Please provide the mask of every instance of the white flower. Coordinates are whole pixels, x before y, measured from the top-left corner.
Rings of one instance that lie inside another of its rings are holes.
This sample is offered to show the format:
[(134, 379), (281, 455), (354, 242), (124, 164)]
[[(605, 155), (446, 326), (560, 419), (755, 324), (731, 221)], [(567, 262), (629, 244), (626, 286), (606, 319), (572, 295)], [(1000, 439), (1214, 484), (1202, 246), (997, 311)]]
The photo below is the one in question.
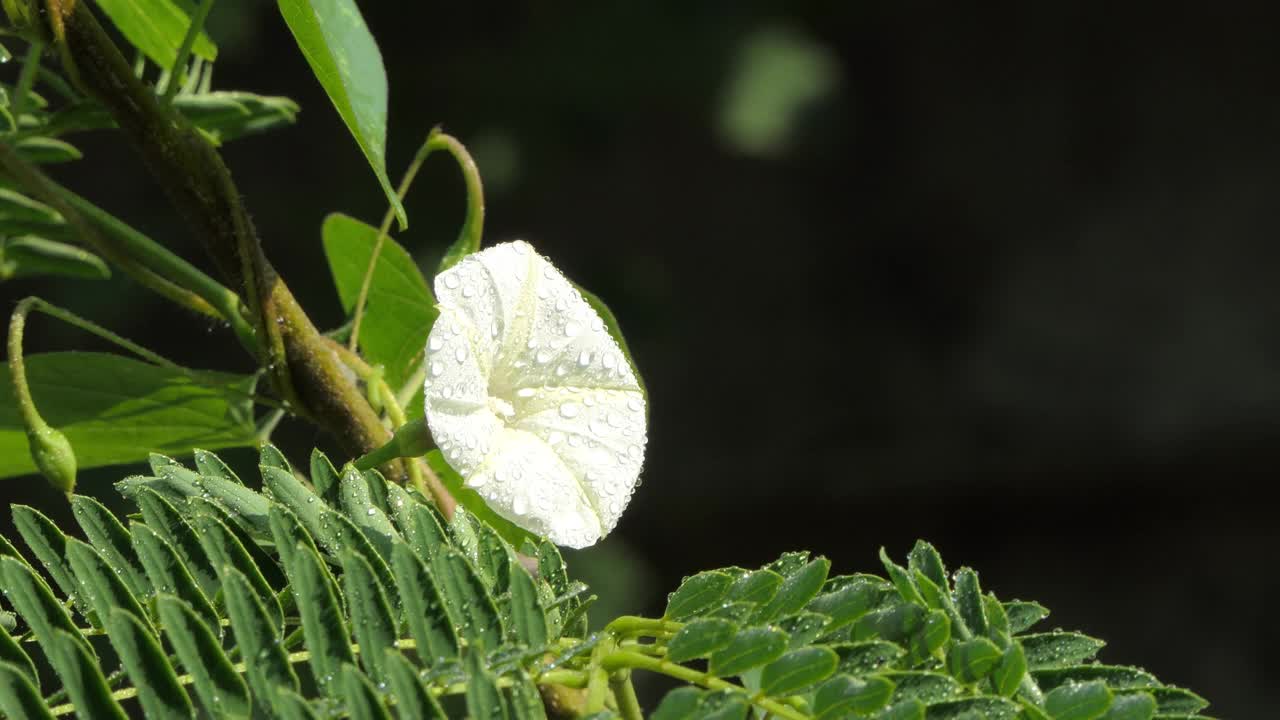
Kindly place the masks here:
[(440, 314), (428, 337), (424, 396), (427, 424), (446, 461), (503, 517), (558, 544), (576, 548), (590, 546), (612, 530), (638, 482), (646, 443), (645, 400), (632, 369), (597, 313), (558, 270), (523, 241), (496, 245), (468, 257), (434, 279)]

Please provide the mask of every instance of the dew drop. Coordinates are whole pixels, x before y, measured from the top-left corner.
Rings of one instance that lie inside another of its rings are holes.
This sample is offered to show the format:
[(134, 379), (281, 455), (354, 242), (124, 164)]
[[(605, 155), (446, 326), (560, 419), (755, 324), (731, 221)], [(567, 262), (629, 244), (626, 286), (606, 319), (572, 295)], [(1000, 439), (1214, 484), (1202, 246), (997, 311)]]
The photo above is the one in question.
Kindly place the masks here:
[(525, 387), (517, 390), (515, 394), (517, 397), (525, 399), (533, 397), (536, 393), (536, 389)]
[(461, 295), (465, 298), (472, 298), (475, 294), (474, 287), (468, 284), (462, 287)]
[(568, 373), (568, 369), (565, 365), (560, 365), (555, 368), (554, 374), (558, 377), (565, 377)]
[(592, 318), (591, 322), (591, 326), (592, 330), (598, 332), (604, 330), (604, 324), (601, 318), (597, 317)]
[(433, 361), (430, 365), (429, 370), (430, 375), (434, 377), (440, 376), (443, 372), (444, 368), (443, 364), (437, 361)]
[(579, 354), (577, 362), (581, 367), (585, 367), (589, 366), (592, 360), (592, 352), (584, 350)]
[(535, 355), (535, 361), (540, 364), (544, 364), (550, 361), (553, 355), (553, 353), (549, 350), (544, 348), (538, 351)]
[(459, 281), (456, 273), (449, 273), (445, 275), (443, 282), (448, 289), (455, 289), (459, 286)]
[(565, 324), (564, 333), (567, 337), (575, 337), (580, 334), (582, 328), (579, 324), (573, 321), (570, 321)]
[(428, 344), (428, 349), (433, 352), (438, 351), (443, 347), (443, 340), (439, 335), (432, 334), (429, 339)]
[(457, 362), (462, 363), (466, 361), (467, 355), (467, 351), (465, 347), (459, 346), (455, 351), (455, 358)]
[(366, 514), (369, 516), (374, 516), (376, 513), (376, 509), (372, 507), (371, 507), (367, 509)]
[(578, 416), (581, 410), (580, 406), (576, 403), (571, 402), (567, 402), (560, 405), (559, 412), (563, 418), (571, 419)]
[(613, 353), (607, 352), (602, 355), (602, 364), (607, 369), (613, 369), (617, 363), (617, 358)]
[(643, 403), (639, 397), (633, 396), (628, 398), (627, 403), (628, 409), (635, 412), (639, 412), (643, 410)]
[(563, 297), (558, 297), (556, 301), (554, 306), (556, 311), (560, 312), (564, 312), (567, 310), (568, 306), (567, 300)]

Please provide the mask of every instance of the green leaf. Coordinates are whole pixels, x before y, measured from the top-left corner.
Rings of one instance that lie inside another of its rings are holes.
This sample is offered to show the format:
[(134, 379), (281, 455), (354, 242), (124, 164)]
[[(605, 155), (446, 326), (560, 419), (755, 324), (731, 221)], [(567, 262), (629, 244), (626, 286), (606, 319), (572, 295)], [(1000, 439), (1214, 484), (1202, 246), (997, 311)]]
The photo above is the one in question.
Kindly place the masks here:
[(197, 470), (202, 477), (240, 485), (244, 484), (230, 467), (216, 455), (206, 450), (197, 448), (192, 451)]
[(513, 553), (509, 555), (509, 563), (511, 623), (515, 639), (524, 646), (535, 648), (545, 645), (549, 639), (547, 615), (540, 602), (535, 581), (516, 558)]
[(38, 643), (48, 657), (58, 651), (54, 643), (55, 632), (64, 631), (85, 645), (86, 650), (92, 650), (87, 641), (76, 628), (66, 610), (31, 567), (9, 556), (0, 558), (0, 587), (4, 588), (6, 598), (31, 628)]
[(704, 611), (720, 602), (725, 596), (734, 581), (732, 575), (719, 571), (705, 571), (685, 579), (677, 589), (668, 596), (668, 602), (664, 617), (674, 620), (682, 620)]
[(1103, 681), (1067, 684), (1056, 688), (1045, 696), (1044, 709), (1055, 720), (1090, 720), (1101, 717), (1112, 703), (1112, 693)]
[(192, 676), (196, 694), (209, 716), (220, 718), (248, 718), (251, 714), (251, 705), (247, 686), (226, 655), (212, 631), (186, 603), (171, 595), (161, 593), (157, 595), (156, 607), (165, 633), (185, 671)]
[(920, 572), (939, 588), (944, 589), (948, 587), (947, 573), (940, 555), (932, 545), (922, 540), (918, 540), (908, 556), (908, 569), (914, 572)]
[(227, 610), (233, 632), (247, 668), (247, 679), (255, 695), (260, 698), (271, 697), (275, 687), (281, 685), (296, 691), (299, 687), (299, 681), (290, 664), (281, 640), (279, 626), (274, 624), (276, 618), (270, 615), (250, 581), (234, 567), (226, 566), (222, 571)]
[(439, 589), (424, 565), (404, 544), (397, 544), (393, 549), (393, 566), (400, 597), (411, 634), (415, 640), (419, 655), (430, 664), (457, 657), (458, 651), (458, 638), (448, 616)]
[(969, 631), (975, 635), (985, 636), (988, 632), (988, 627), (982, 595), (977, 574), (971, 568), (962, 568), (956, 572), (955, 583), (955, 606)]
[(831, 562), (825, 558), (817, 558), (785, 577), (783, 584), (769, 602), (761, 607), (756, 616), (757, 622), (766, 622), (780, 616), (793, 613), (801, 609), (814, 598), (827, 579)]
[(340, 476), (326, 455), (315, 448), (311, 454), (310, 463), (311, 481), (317, 494), (324, 496), (329, 494), (331, 489), (336, 488)]
[(14, 144), (14, 148), (23, 159), (32, 164), (58, 164), (82, 159), (82, 153), (74, 146), (62, 140), (53, 137), (29, 136), (19, 140)]
[(827, 592), (814, 598), (807, 607), (811, 611), (826, 615), (832, 619), (826, 630), (830, 631), (856, 621), (868, 612), (880, 606), (887, 594), (883, 581), (854, 581), (833, 592)]
[(953, 698), (961, 694), (962, 687), (950, 676), (935, 672), (917, 671), (892, 671), (882, 674), (896, 685), (893, 699), (895, 703), (905, 700), (914, 699), (927, 704), (931, 704)]
[[(171, 69), (177, 61), (177, 55), (191, 22), (192, 6), (190, 2), (176, 2), (172, 0), (95, 0), (97, 4), (112, 21), (129, 42), (140, 50), (150, 59), (164, 69)], [(211, 61), (217, 58), (217, 48), (202, 30), (191, 50), (199, 57)]]
[(1095, 664), (1087, 664), (1076, 666), (1033, 670), (1032, 673), (1037, 683), (1043, 690), (1048, 691), (1065, 684), (1104, 681), (1111, 689), (1142, 689), (1158, 687), (1159, 683), (1153, 675), (1138, 668)]
[(972, 684), (984, 678), (993, 671), (1001, 660), (1002, 654), (995, 644), (985, 638), (972, 638), (974, 639), (953, 644), (947, 654), (947, 669), (961, 683)]
[(496, 597), (507, 591), (510, 583), (509, 566), (509, 553), (506, 544), (494, 529), (475, 518), (463, 508), (456, 508), (448, 529), (453, 538), (453, 543), (464, 555), (470, 559), (485, 584)]
[[(200, 383), (175, 370), (162, 368), (119, 356), (100, 353), (65, 352), (26, 356), (27, 377), (32, 395), (46, 421), (64, 433), (73, 446), (80, 469), (145, 460), (149, 451), (183, 453), (194, 444), (215, 448), (254, 444), (254, 427), (248, 393), (255, 383), (252, 377), (217, 373), (200, 373)], [(0, 403), (0, 478), (37, 472), (28, 450), (26, 435), (15, 404)], [(13, 392), (8, 368), (0, 368), (0, 391), (11, 397)]]
[(268, 443), (260, 447), (259, 468), (272, 468), (287, 472), (292, 472), (292, 467), (283, 453), (272, 444)]
[(1016, 720), (1021, 706), (1002, 698), (978, 697), (944, 702), (930, 705), (927, 709), (927, 717), (932, 720)]
[(701, 720), (746, 720), (750, 707), (746, 698), (739, 693), (727, 690), (706, 693), (700, 698), (695, 716)]
[(96, 659), (87, 649), (82, 639), (76, 634), (60, 629), (54, 629), (46, 648), (47, 654), (78, 714), (84, 718), (127, 720), (127, 716), (113, 697)]
[(99, 502), (89, 496), (77, 495), (71, 498), (73, 514), (89, 541), (132, 594), (136, 597), (144, 599), (151, 594), (151, 587), (143, 569), (133, 551), (130, 535), (114, 514)]
[(464, 658), (468, 679), (466, 686), (466, 701), (469, 719), (477, 720), (494, 720), (507, 718), (505, 708), (493, 674), (486, 667), (481, 653), (473, 648)]
[(80, 587), (65, 559), (66, 537), (51, 520), (37, 510), (26, 505), (13, 505), (12, 516), (16, 529), (64, 595), (72, 599), (79, 612), (95, 627), (99, 626), (96, 614), (80, 591)]
[(274, 702), (271, 709), (279, 720), (317, 720), (317, 715), (310, 705), (297, 693), (282, 687), (276, 687), (274, 695)]
[(852, 638), (856, 641), (878, 637), (893, 642), (902, 642), (922, 627), (926, 618), (927, 612), (920, 604), (902, 602), (862, 616), (854, 625)]
[(1024, 649), (1028, 666), (1033, 669), (1037, 669), (1075, 665), (1093, 658), (1106, 643), (1102, 641), (1079, 633), (1058, 631), (1048, 633), (1024, 635), (1018, 639)]
[(547, 720), (545, 705), (537, 686), (527, 672), (521, 670), (513, 675), (508, 676), (512, 682), (504, 690), (504, 704), (511, 720)]
[(505, 540), (514, 547), (520, 547), (525, 540), (536, 540), (532, 534), (493, 511), (475, 489), (466, 486), (461, 477), (445, 460), (440, 450), (436, 449), (429, 452), (424, 458), (460, 506), (485, 525), (493, 529)]
[(1049, 615), (1049, 610), (1036, 602), (1016, 601), (1004, 603), (1004, 609), (1007, 614), (1011, 633), (1016, 634), (1022, 633)]
[(120, 575), (112, 569), (95, 548), (73, 538), (68, 540), (67, 549), (67, 559), (81, 586), (99, 619), (104, 623), (110, 611), (114, 608), (123, 608), (139, 618), (145, 617), (145, 613), (136, 597), (132, 594)]
[(789, 695), (825, 679), (836, 671), (839, 659), (836, 653), (828, 647), (807, 647), (788, 652), (763, 668), (760, 679), (760, 690), (768, 695), (775, 696)]
[[(277, 634), (282, 630), (284, 622), (283, 611), (270, 585), (241, 542), (222, 520), (203, 513), (192, 518), (199, 540), (207, 555), (216, 568), (220, 569), (219, 576), (225, 589), (229, 569), (247, 583), (258, 600)], [(264, 691), (262, 697), (270, 696)]]
[(137, 617), (121, 608), (114, 608), (107, 614), (106, 629), (133, 685), (138, 690), (138, 697), (146, 717), (150, 720), (184, 719), (194, 716), (194, 709), (161, 647), (150, 631)]
[(152, 585), (157, 591), (171, 593), (188, 603), (203, 620), (212, 627), (218, 626), (219, 618), (211, 602), (198, 585), (173, 547), (148, 526), (135, 523), (130, 527), (133, 545)]
[(445, 604), (445, 608), (454, 626), (471, 645), (478, 644), (486, 649), (497, 649), (504, 634), (499, 614), (493, 599), (484, 586), (474, 568), (462, 554), (451, 548), (444, 548), (437, 552), (431, 563), (432, 572)]
[(833, 645), (833, 649), (841, 656), (840, 671), (854, 675), (861, 675), (893, 667), (905, 652), (902, 647), (893, 643), (877, 640), (861, 642)]
[(812, 710), (815, 720), (825, 720), (844, 717), (851, 713), (857, 715), (867, 715), (887, 705), (894, 691), (894, 683), (882, 677), (876, 676), (857, 678), (846, 675), (838, 675), (828, 680), (819, 687), (814, 695)]
[[(162, 537), (178, 555), (184, 568), (189, 571), (207, 597), (215, 596), (220, 587), (220, 581), (194, 530), (175, 508), (156, 491), (148, 488), (139, 488), (132, 496), (138, 505), (147, 527)], [(153, 580), (153, 585), (160, 585)]]
[(908, 642), (913, 664), (927, 661), (931, 657), (941, 657), (941, 649), (951, 638), (951, 624), (950, 617), (942, 610), (931, 610), (927, 614), (919, 631), (913, 634)]
[(321, 559), (312, 548), (302, 543), (296, 543), (289, 554), (284, 555), (287, 569), (310, 655), (310, 664), (313, 676), (325, 695), (334, 695), (338, 689), (333, 682), (343, 665), (356, 662), (350, 646), (350, 636), (330, 576)]
[(733, 637), (729, 644), (711, 654), (709, 661), (709, 670), (712, 674), (723, 677), (734, 676), (752, 668), (767, 664), (779, 658), (786, 651), (788, 637), (778, 629), (767, 627), (753, 627), (741, 631)]
[(65, 225), (65, 219), (54, 208), (11, 189), (0, 187), (0, 227), (6, 228), (6, 234), (14, 233), (14, 229), (19, 228), (39, 229), (48, 228), (57, 228)]
[[(361, 350), (370, 363), (383, 365), (388, 384), (394, 389), (402, 386), (413, 372), (415, 363), (421, 361), (430, 329), (438, 313), (433, 295), (412, 256), (388, 236), (384, 241), (370, 284), (359, 339)], [(344, 214), (334, 213), (325, 219), (322, 229), (324, 249), (338, 294), (345, 312), (352, 313), (376, 242), (377, 229)]]
[(889, 557), (886, 550), (882, 547), (879, 552), (880, 559), (885, 568), (890, 579), (904, 601), (923, 605), (924, 601), (906, 569), (893, 562)]
[(287, 507), (317, 541), (335, 555), (340, 546), (337, 540), (336, 533), (325, 519), (329, 507), (319, 497), (294, 476), (292, 472), (273, 467), (264, 466), (260, 468), (265, 490), (277, 501)]
[(386, 682), (387, 676), (382, 663), (385, 658), (382, 649), (395, 646), (397, 635), (397, 625), (382, 587), (377, 580), (372, 567), (365, 556), (353, 551), (346, 551), (342, 556), (344, 594), (350, 611), (355, 638), (361, 649), (361, 661), (371, 676), (381, 683)]
[(40, 275), (47, 275), (89, 279), (106, 279), (111, 277), (110, 267), (100, 257), (77, 246), (35, 235), (22, 235), (0, 239), (0, 280)]
[(776, 620), (773, 624), (790, 636), (789, 648), (798, 648), (809, 644), (821, 635), (830, 621), (827, 616), (802, 610), (800, 613)]
[(693, 720), (697, 717), (696, 712), (700, 701), (705, 693), (698, 688), (686, 686), (676, 688), (668, 692), (651, 715), (651, 720)]
[(988, 622), (988, 637), (1002, 648), (1008, 647), (1012, 634), (1009, 619), (1001, 602), (991, 592), (983, 596), (983, 606)]
[(36, 687), (32, 683), (32, 677), (22, 668), (9, 662), (6, 657), (5, 661), (0, 661), (0, 714), (10, 718), (24, 718), (28, 720), (53, 720), (54, 716), (49, 712)]
[(726, 601), (742, 601), (763, 604), (772, 600), (777, 593), (783, 582), (784, 578), (777, 573), (766, 569), (762, 569), (744, 574), (736, 579), (730, 587), (725, 597)]
[(895, 703), (876, 716), (876, 720), (924, 720), (926, 713), (926, 705), (918, 699), (910, 698)]
[(729, 644), (739, 630), (738, 625), (730, 621), (716, 618), (697, 618), (684, 625), (671, 639), (667, 645), (667, 659), (672, 662), (682, 663), (695, 658), (705, 657)]
[(630, 351), (616, 316), (601, 298), (576, 283), (572, 283), (588, 304), (601, 318), (610, 334), (617, 343), (640, 386), (640, 390), (646, 401), (645, 409), (647, 421), (649, 409), (647, 387), (640, 371)]
[(1185, 689), (1170, 686), (1149, 688), (1145, 690), (1154, 697), (1158, 705), (1158, 711), (1162, 713), (1195, 713), (1207, 707), (1209, 703), (1197, 694)]
[(419, 678), (417, 669), (398, 651), (393, 648), (387, 648), (384, 652), (386, 657), (384, 665), (388, 673), (388, 680), (392, 695), (396, 698), (398, 714), (402, 720), (446, 720), (447, 716), (437, 700), (428, 692)]
[(997, 693), (1006, 697), (1012, 697), (1017, 690), (1027, 672), (1027, 663), (1022, 645), (1014, 641), (1003, 652), (1000, 660), (993, 671), (992, 682)]
[[(392, 720), (390, 715), (377, 691), (367, 677), (351, 664), (342, 667), (342, 684), (346, 707), (352, 720)], [(379, 651), (379, 660), (371, 664), (382, 667), (382, 655)]]
[(37, 687), (40, 683), (39, 674), (35, 665), (30, 656), (23, 650), (21, 646), (11, 635), (9, 629), (0, 626), (0, 664), (16, 669), (26, 674), (29, 680)]
[(286, 97), (258, 95), (239, 91), (214, 91), (195, 94), (181, 93), (174, 97), (173, 106), (199, 129), (203, 131), (217, 143), (224, 143), (249, 135), (264, 132), (295, 123), (299, 107), (294, 101)]
[(322, 524), (328, 524), (335, 532), (331, 533), (333, 544), (325, 548), (333, 555), (340, 556), (349, 549), (358, 553), (371, 567), (378, 584), (385, 594), (390, 595), (394, 592), (395, 585), (394, 578), (387, 564), (376, 551), (362, 532), (342, 513), (334, 511), (325, 511), (322, 516)]
[[(429, 563), (439, 548), (445, 547), (450, 544), (449, 536), (444, 529), (444, 524), (438, 510), (433, 506), (425, 503), (418, 502), (404, 510), (397, 509), (398, 517), (403, 517), (401, 524), (402, 530), (408, 539), (412, 548), (421, 560)], [(408, 526), (414, 528), (413, 532), (407, 531)]]
[(1154, 697), (1147, 693), (1134, 693), (1115, 697), (1108, 711), (1102, 716), (1103, 720), (1151, 720), (1157, 710), (1157, 703)]
[(345, 469), (340, 484), (340, 495), (343, 507), (351, 519), (362, 532), (384, 561), (390, 562), (391, 547), (400, 537), (387, 515), (376, 505), (371, 495), (369, 484), (364, 476), (352, 466), (348, 465)]
[(385, 156), (387, 100), (387, 79), (380, 52), (353, 0), (278, 0), (278, 6), (307, 62), (365, 155), (397, 216), (402, 230), (407, 227), (405, 212), (386, 173)]

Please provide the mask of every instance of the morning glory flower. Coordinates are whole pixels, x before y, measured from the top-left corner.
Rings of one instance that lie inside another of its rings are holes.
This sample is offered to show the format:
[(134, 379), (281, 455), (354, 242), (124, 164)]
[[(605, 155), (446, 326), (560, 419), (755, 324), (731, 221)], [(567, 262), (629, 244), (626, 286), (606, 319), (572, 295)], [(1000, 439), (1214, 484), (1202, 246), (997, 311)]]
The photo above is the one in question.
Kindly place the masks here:
[(429, 335), (426, 352), (425, 411), (428, 426), (447, 463), (499, 514), (521, 527), (561, 545), (578, 548), (591, 545), (613, 530), (637, 483), (646, 446), (645, 398), (629, 363), (597, 313), (558, 270), (524, 241), (499, 244), (471, 255), (436, 277), (434, 284), (440, 314)]

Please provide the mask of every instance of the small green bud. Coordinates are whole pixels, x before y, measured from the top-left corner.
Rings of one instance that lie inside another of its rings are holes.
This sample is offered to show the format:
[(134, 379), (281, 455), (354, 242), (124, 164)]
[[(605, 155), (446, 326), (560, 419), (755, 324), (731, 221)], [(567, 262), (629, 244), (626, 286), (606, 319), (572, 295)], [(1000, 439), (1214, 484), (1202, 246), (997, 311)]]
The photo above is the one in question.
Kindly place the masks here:
[(41, 422), (39, 427), (29, 427), (27, 434), (31, 455), (37, 467), (53, 487), (69, 495), (75, 488), (77, 464), (74, 452), (70, 443), (64, 434)]
[(407, 423), (396, 430), (393, 437), (387, 444), (370, 452), (355, 461), (355, 467), (360, 470), (367, 470), (399, 458), (419, 457), (434, 449), (435, 445), (424, 418)]

